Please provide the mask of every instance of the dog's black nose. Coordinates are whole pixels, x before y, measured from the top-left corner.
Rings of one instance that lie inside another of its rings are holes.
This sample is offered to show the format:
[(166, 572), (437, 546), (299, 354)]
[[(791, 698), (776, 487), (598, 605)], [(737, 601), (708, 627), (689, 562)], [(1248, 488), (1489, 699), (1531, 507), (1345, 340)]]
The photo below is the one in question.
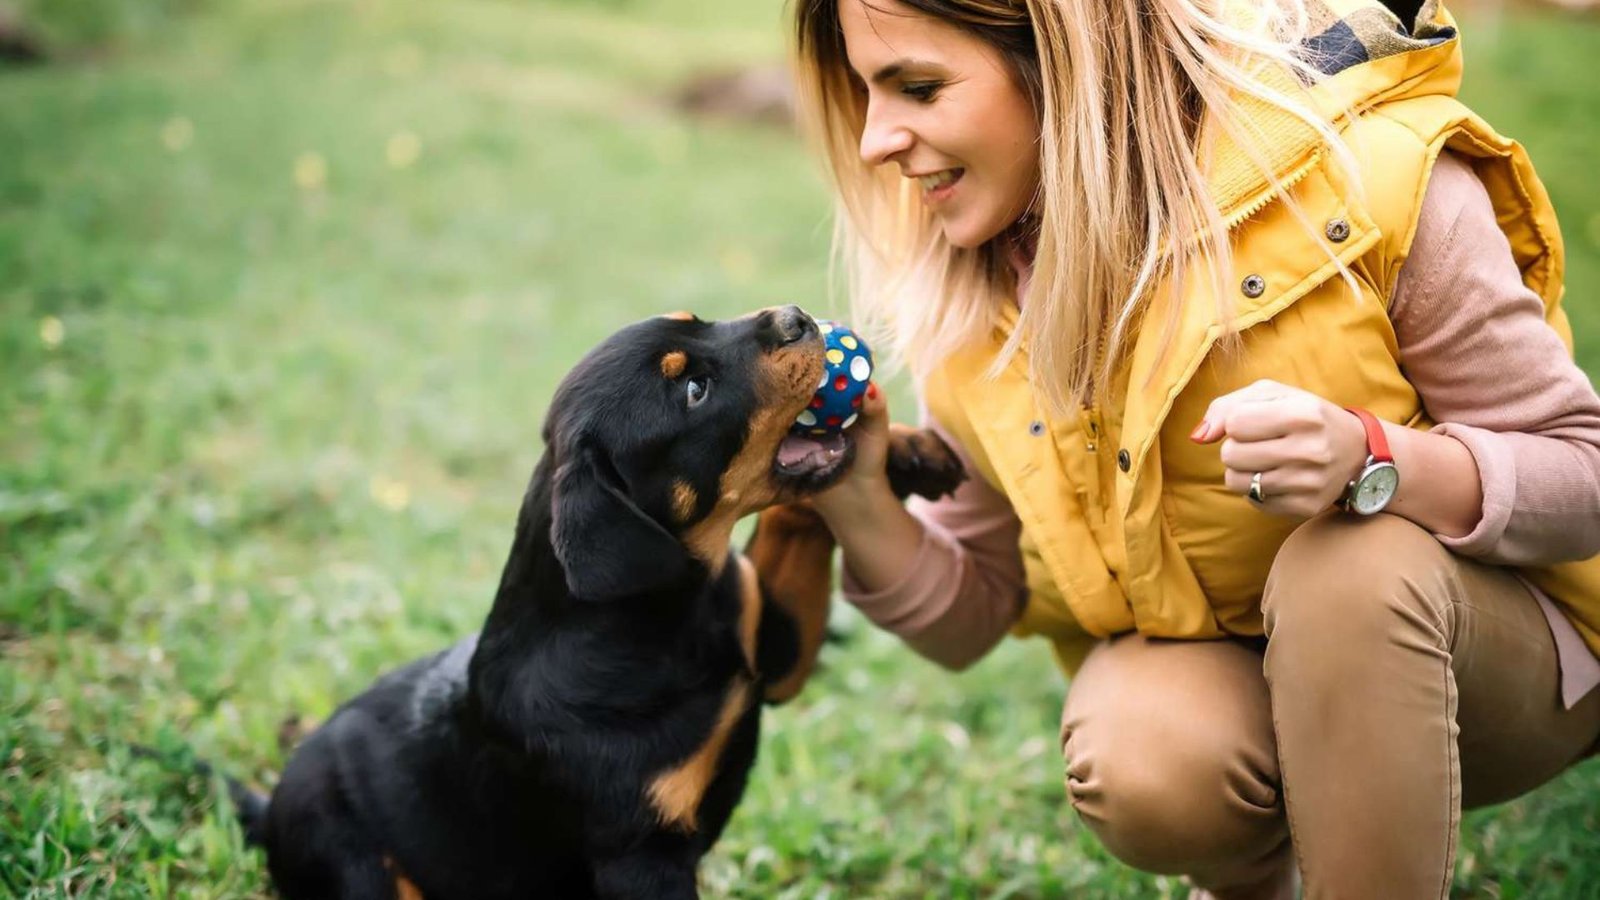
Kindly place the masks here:
[(791, 344), (804, 339), (817, 336), (818, 328), (813, 318), (798, 306), (792, 305), (771, 310), (768, 328), (774, 344), (779, 346)]

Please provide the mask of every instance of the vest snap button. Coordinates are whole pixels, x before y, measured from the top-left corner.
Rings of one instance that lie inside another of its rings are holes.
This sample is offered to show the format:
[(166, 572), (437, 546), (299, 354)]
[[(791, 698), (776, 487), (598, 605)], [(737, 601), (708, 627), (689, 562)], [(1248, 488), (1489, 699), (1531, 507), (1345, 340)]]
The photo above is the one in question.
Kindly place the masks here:
[(1125, 473), (1129, 472), (1131, 465), (1131, 457), (1127, 449), (1120, 449), (1117, 455), (1117, 462), (1120, 470)]
[(1029, 425), (1029, 434), (1035, 437), (1043, 435), (1045, 431), (1044, 423), (1036, 420)]
[(1343, 242), (1349, 237), (1350, 229), (1348, 222), (1342, 218), (1334, 218), (1327, 223), (1325, 233), (1328, 239), (1335, 243)]
[(1244, 279), (1241, 285), (1241, 289), (1245, 296), (1252, 298), (1258, 298), (1265, 292), (1266, 286), (1265, 280), (1259, 275), (1255, 274), (1251, 274)]

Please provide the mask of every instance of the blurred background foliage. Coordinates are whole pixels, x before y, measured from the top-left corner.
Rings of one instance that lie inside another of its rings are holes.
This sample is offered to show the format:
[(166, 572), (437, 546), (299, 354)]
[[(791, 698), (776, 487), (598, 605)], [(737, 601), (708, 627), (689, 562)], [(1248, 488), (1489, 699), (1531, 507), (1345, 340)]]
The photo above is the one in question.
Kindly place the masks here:
[[(713, 318), (785, 301), (840, 314), (827, 297), (828, 200), (813, 163), (781, 121), (784, 10), (777, 0), (0, 0), (0, 44), (30, 48), (0, 67), (0, 661), (0, 897), (265, 897), (262, 869), (205, 780), (129, 753), (137, 742), (269, 783), (294, 735), (382, 671), (475, 629), (488, 606), (552, 386), (595, 339), (640, 316), (686, 307)], [(842, 608), (823, 674), (800, 701), (769, 716), (759, 770), (726, 838), (703, 871), (708, 895), (720, 897), (1182, 897), (1182, 884), (1136, 874), (1110, 860), (1065, 810), (1054, 738), (1063, 685), (1042, 645), (1013, 641), (959, 677), (938, 671)], [(1568, 299), (1585, 368), (1600, 371), (1600, 182), (1592, 178), (1600, 105), (1592, 74), (1600, 24), (1534, 7), (1463, 10), (1470, 102), (1529, 147), (1559, 206), (1570, 250)], [(1468, 816), (1454, 893), (1465, 898), (1600, 896), (1600, 773), (1593, 764), (1518, 802)], [(911, 412), (904, 383), (896, 384), (896, 410)]]
[(149, 39), (184, 16), (198, 13), (214, 0), (7, 0), (0, 3), (0, 21), (10, 21), (23, 26), (42, 46), (57, 55), (108, 52), (137, 40)]

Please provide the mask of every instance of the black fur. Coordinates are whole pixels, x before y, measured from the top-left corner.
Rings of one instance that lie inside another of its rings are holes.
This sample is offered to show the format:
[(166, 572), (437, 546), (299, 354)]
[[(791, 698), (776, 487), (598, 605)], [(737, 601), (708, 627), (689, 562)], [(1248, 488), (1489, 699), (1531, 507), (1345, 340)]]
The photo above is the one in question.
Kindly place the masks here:
[[(767, 408), (793, 418), (806, 399), (780, 376), (801, 363), (820, 366), (821, 343), (809, 317), (790, 307), (720, 324), (667, 316), (630, 326), (595, 349), (567, 376), (554, 399), (544, 428), (545, 448), (524, 499), (502, 579), (481, 634), (384, 676), (307, 738), (290, 760), (266, 810), (253, 823), (278, 888), (287, 898), (395, 898), (400, 875), (430, 900), (494, 900), (498, 898), (695, 898), (695, 865), (722, 831), (743, 790), (757, 748), (759, 705), (753, 698), (728, 736), (689, 828), (666, 822), (647, 796), (653, 781), (705, 745), (736, 679), (750, 679), (758, 699), (762, 682), (782, 676), (796, 662), (795, 627), (764, 597), (755, 666), (741, 646), (741, 569), (724, 546), (721, 565), (696, 555), (684, 536), (720, 510), (724, 472), (749, 447), (751, 424)], [(836, 470), (787, 480), (764, 472), (764, 503), (795, 499), (825, 484)], [(688, 378), (709, 377), (711, 394), (692, 408), (685, 398)], [(693, 516), (674, 511), (678, 481), (693, 488)], [(667, 372), (661, 359), (673, 350), (686, 354), (682, 373)]]

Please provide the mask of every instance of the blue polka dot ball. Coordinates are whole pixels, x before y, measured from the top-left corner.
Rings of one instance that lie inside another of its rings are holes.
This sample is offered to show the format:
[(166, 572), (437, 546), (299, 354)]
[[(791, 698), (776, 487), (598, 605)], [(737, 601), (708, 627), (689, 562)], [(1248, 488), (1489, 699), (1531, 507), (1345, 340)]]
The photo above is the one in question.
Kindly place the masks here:
[(873, 372), (872, 354), (866, 343), (846, 325), (833, 320), (817, 320), (825, 345), (826, 366), (823, 377), (810, 404), (797, 418), (790, 433), (807, 436), (824, 436), (841, 432), (851, 426), (856, 420)]

